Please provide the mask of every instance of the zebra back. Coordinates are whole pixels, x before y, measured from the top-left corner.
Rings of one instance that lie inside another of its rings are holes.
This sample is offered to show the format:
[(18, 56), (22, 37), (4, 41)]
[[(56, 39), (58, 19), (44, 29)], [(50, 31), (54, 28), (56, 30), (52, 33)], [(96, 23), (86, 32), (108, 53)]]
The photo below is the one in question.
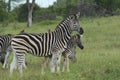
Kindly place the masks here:
[(22, 53), (20, 52), (26, 53), (30, 53), (37, 56), (46, 56), (50, 55), (50, 54), (51, 41), (53, 41), (52, 34), (53, 33), (48, 34), (48, 33), (41, 34), (37, 34), (23, 33), (24, 34), (19, 34), (15, 36), (12, 40), (12, 43), (11, 43), (13, 50), (14, 50), (18, 53)]

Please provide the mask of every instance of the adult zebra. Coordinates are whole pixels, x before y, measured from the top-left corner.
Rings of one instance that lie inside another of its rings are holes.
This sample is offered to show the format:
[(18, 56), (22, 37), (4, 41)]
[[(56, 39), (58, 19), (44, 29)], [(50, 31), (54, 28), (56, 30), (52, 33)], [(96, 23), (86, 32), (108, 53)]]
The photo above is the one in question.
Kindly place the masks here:
[(11, 40), (13, 36), (14, 35), (8, 34), (6, 35), (1, 35), (0, 38), (0, 54), (1, 58), (0, 56), (1, 60), (0, 58), (2, 64), (3, 64), (2, 68), (6, 68), (7, 66), (7, 60), (12, 50), (11, 49), (11, 45), (10, 47)]
[(19, 72), (22, 74), (22, 68), (23, 66), (26, 67), (25, 64), (25, 55), (26, 53), (30, 53), (36, 56), (43, 56), (43, 57), (47, 56), (52, 55), (51, 66), (51, 72), (55, 72), (55, 66), (57, 66), (57, 71), (59, 71), (60, 67), (60, 58), (61, 52), (63, 52), (67, 46), (67, 42), (68, 42), (71, 36), (72, 31), (77, 31), (81, 34), (83, 34), (83, 30), (80, 26), (78, 19), (80, 14), (78, 13), (76, 14), (74, 14), (69, 16), (62, 21), (56, 28), (53, 32), (40, 34), (33, 34), (27, 33), (29, 34), (25, 33), (16, 35), (14, 38), (12, 38), (11, 46), (14, 52), (14, 57), (12, 62), (10, 66), (10, 71), (11, 75), (14, 69), (15, 67), (16, 69), (16, 64), (17, 64)]

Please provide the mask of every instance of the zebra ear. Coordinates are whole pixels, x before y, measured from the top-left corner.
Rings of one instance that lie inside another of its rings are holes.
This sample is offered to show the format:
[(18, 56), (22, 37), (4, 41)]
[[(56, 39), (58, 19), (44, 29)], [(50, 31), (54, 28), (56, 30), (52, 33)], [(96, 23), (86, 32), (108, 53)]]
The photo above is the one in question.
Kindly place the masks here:
[(80, 12), (79, 11), (76, 15), (76, 16), (78, 20), (80, 16)]

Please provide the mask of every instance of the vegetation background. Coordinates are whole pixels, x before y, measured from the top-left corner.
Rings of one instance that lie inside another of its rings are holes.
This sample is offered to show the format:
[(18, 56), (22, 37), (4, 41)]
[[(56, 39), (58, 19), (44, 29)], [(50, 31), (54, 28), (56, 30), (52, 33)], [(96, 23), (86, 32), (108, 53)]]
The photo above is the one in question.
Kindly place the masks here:
[[(27, 18), (27, 14), (25, 10), (25, 4), (23, 4), (17, 7), (12, 10), (10, 10), (10, 12), (6, 11), (7, 3), (2, 0), (1, 0), (0, 5), (0, 33), (1, 35), (6, 34), (18, 34), (21, 30), (25, 30), (25, 32), (34, 33), (44, 33), (48, 31), (50, 29), (53, 31), (58, 24), (63, 20), (63, 18), (69, 14), (73, 13), (77, 11), (81, 11), (80, 23), (84, 29), (85, 32), (83, 37), (82, 40), (84, 46), (84, 50), (80, 50), (78, 47), (76, 50), (77, 61), (76, 63), (70, 62), (70, 72), (66, 72), (66, 70), (64, 73), (60, 72), (59, 74), (52, 74), (49, 69), (50, 68), (46, 68), (46, 72), (45, 75), (41, 75), (41, 65), (43, 58), (41, 57), (37, 57), (27, 54), (27, 59), (28, 65), (26, 70), (24, 70), (24, 76), (22, 77), (21, 78), (17, 70), (13, 73), (13, 76), (9, 77), (9, 68), (7, 69), (2, 69), (2, 65), (0, 64), (1, 69), (0, 70), (0, 80), (119, 80), (120, 78), (120, 41), (120, 29), (120, 4), (119, 6), (120, 2), (119, 0), (56, 0), (58, 1), (53, 4), (55, 5), (50, 6), (47, 8), (42, 8), (36, 5), (34, 8), (35, 8), (33, 12), (33, 24), (31, 28), (26, 27)], [(10, 57), (8, 64), (9, 63), (10, 65), (13, 55), (13, 53)], [(57, 5), (62, 5), (61, 4), (66, 6), (59, 6)], [(76, 35), (76, 32), (72, 33)]]

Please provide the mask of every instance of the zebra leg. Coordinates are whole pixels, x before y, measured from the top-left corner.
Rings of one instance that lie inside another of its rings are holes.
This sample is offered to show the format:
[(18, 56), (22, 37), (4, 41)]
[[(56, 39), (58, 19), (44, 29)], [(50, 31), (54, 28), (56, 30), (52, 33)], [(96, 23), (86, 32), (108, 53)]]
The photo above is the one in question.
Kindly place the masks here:
[(54, 73), (55, 71), (55, 67), (57, 67), (57, 72), (61, 71), (60, 70), (60, 62), (61, 56), (61, 52), (58, 48), (54, 47), (56, 48), (53, 48), (51, 52), (52, 53), (51, 66), (50, 64), (51, 72)]
[(12, 75), (13, 71), (17, 66), (16, 67), (17, 61), (16, 53), (14, 53), (14, 55), (12, 63), (10, 65), (10, 75)]
[(56, 61), (55, 56), (53, 53), (50, 63), (50, 68), (52, 73), (55, 73), (55, 59)]
[(67, 55), (66, 62), (67, 72), (69, 72), (70, 71), (69, 66), (69, 59)]
[(44, 69), (45, 69), (49, 59), (50, 58), (46, 57), (45, 58), (42, 63), (41, 73), (42, 75), (45, 74)]
[(18, 62), (18, 69), (21, 75), (22, 75), (23, 71), (22, 70), (22, 63)]
[(61, 55), (60, 52), (57, 58), (57, 72), (61, 71), (60, 70), (60, 65)]
[(28, 69), (27, 68), (25, 60), (26, 60), (25, 57), (25, 53), (23, 59), (24, 57), (23, 61), (24, 59), (23, 64), (24, 69)]
[(25, 53), (21, 53), (19, 54), (18, 52), (17, 56), (18, 62), (18, 69), (22, 77), (23, 72), (22, 67), (25, 67), (26, 69), (25, 60)]
[(6, 52), (4, 63), (2, 67), (4, 70), (5, 67), (8, 68), (8, 66), (7, 62), (9, 57), (11, 53), (11, 51), (9, 50), (7, 50), (7, 54)]
[(57, 72), (61, 71), (60, 70), (60, 65), (61, 55), (57, 54), (53, 54), (52, 56), (51, 63), (51, 67), (50, 65), (51, 69), (51, 72), (54, 73), (55, 71), (55, 67), (57, 67)]
[(66, 57), (64, 57), (63, 68), (62, 67), (62, 72), (64, 72), (66, 64)]

